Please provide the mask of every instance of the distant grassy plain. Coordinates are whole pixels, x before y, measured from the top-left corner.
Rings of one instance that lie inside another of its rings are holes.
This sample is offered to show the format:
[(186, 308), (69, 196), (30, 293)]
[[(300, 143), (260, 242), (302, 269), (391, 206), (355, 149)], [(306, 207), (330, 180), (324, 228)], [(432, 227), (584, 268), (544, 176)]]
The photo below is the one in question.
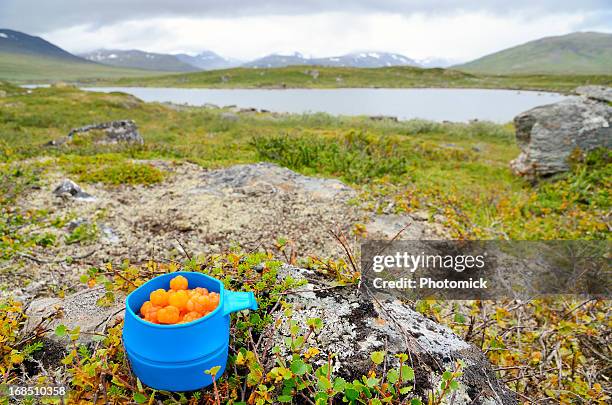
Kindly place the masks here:
[(24, 54), (0, 53), (0, 80), (8, 80), (20, 83), (34, 82), (39, 83), (43, 83), (61, 81), (77, 81), (86, 80), (89, 82), (94, 82), (98, 79), (106, 79), (133, 76), (159, 75), (162, 72), (149, 72), (142, 70), (113, 67), (94, 63), (88, 63), (68, 62), (64, 60)]
[(359, 68), (297, 66), (277, 68), (238, 68), (181, 74), (159, 75), (102, 80), (95, 82), (101, 85), (159, 87), (202, 88), (425, 88), (429, 87), (438, 88), (446, 87), (455, 88), (495, 88), (568, 92), (579, 86), (589, 84), (612, 85), (612, 76), (608, 75), (510, 75), (502, 76), (471, 74), (456, 70), (436, 68), (432, 69), (424, 69), (412, 67)]

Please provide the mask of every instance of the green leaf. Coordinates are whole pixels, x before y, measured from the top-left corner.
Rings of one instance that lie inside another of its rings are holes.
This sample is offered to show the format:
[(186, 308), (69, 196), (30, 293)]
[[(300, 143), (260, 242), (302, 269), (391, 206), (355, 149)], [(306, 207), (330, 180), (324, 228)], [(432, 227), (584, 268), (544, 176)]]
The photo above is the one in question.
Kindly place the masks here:
[(65, 336), (67, 332), (67, 328), (65, 325), (61, 324), (56, 327), (55, 332), (56, 336), (61, 337)]
[(212, 377), (216, 377), (217, 373), (219, 372), (221, 367), (219, 366), (215, 366), (205, 371), (205, 374), (208, 374), (212, 376)]
[(320, 390), (326, 391), (327, 390), (331, 388), (332, 388), (332, 384), (330, 380), (325, 376), (321, 376), (318, 378), (318, 382), (317, 384)]
[(387, 374), (387, 381), (392, 384), (395, 384), (399, 379), (399, 373), (397, 369), (391, 369)]
[(356, 400), (359, 396), (359, 392), (353, 388), (347, 388), (345, 391), (345, 396), (347, 400), (352, 401)]
[(290, 368), (293, 373), (299, 376), (304, 375), (307, 371), (307, 366), (302, 359), (296, 359), (292, 361)]
[(316, 405), (327, 405), (329, 397), (325, 392), (318, 392), (314, 397)]
[(410, 405), (422, 405), (422, 403), (420, 399), (421, 398), (413, 398), (410, 403)]
[(379, 379), (378, 378), (370, 377), (371, 378), (367, 378), (366, 383), (367, 387), (373, 388), (374, 387), (378, 385), (379, 381)]
[(404, 386), (406, 387), (402, 387), (399, 391), (401, 392), (399, 393), (404, 395), (409, 392), (412, 391), (413, 387), (411, 386)]
[(414, 374), (414, 370), (409, 366), (405, 365), (403, 365), (400, 370), (400, 373), (402, 380), (409, 381), (413, 381), (415, 376)]
[(452, 373), (449, 371), (445, 371), (442, 376), (442, 379), (445, 381), (450, 380), (452, 377)]
[(333, 388), (335, 392), (343, 392), (345, 389), (347, 384), (345, 379), (341, 377), (337, 377), (334, 381)]
[(281, 395), (277, 397), (278, 402), (285, 403), (291, 402), (292, 400), (292, 396), (290, 395)]
[(466, 320), (464, 315), (460, 313), (456, 313), (454, 317), (454, 321), (461, 324), (464, 324)]
[(378, 365), (382, 364), (385, 358), (385, 351), (374, 351), (376, 352), (372, 352), (370, 357), (373, 362)]
[(307, 325), (315, 330), (319, 330), (322, 328), (323, 324), (322, 320), (319, 318), (311, 318), (307, 320)]
[(146, 402), (147, 400), (146, 396), (139, 392), (137, 392), (133, 394), (133, 398), (136, 403), (141, 404)]
[(454, 380), (450, 382), (450, 386), (451, 390), (457, 390), (459, 387), (459, 383), (455, 380)]

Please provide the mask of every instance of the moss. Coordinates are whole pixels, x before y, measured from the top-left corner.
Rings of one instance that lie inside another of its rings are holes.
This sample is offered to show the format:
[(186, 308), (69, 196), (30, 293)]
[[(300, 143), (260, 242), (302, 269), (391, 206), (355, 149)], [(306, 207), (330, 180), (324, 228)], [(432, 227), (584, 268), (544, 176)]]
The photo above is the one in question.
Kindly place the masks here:
[(61, 157), (59, 161), (65, 170), (70, 174), (76, 175), (78, 181), (89, 183), (101, 183), (111, 185), (134, 185), (138, 184), (149, 185), (163, 181), (165, 175), (163, 171), (150, 164), (142, 163), (136, 163), (129, 160), (124, 156), (120, 154), (99, 154), (101, 155), (87, 156), (69, 155)]

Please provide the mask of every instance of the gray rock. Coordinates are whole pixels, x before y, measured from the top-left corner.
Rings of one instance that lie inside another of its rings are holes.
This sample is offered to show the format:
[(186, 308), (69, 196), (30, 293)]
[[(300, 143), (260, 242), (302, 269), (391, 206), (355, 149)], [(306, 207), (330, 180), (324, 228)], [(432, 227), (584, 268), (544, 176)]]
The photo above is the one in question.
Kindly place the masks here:
[(304, 176), (290, 170), (271, 163), (256, 163), (258, 164), (237, 165), (227, 168), (211, 171), (204, 176), (204, 185), (191, 191), (196, 193), (205, 192), (220, 195), (244, 195), (251, 196), (289, 192), (306, 192), (311, 198), (320, 199), (351, 198), (354, 194), (354, 190), (338, 180)]
[(314, 70), (306, 70), (305, 73), (306, 75), (310, 75), (314, 80), (318, 79), (320, 72), (316, 69), (312, 69)]
[(137, 126), (133, 120), (120, 120), (118, 121), (112, 121), (98, 124), (94, 124), (72, 129), (67, 136), (49, 142), (44, 146), (54, 147), (58, 147), (72, 142), (75, 134), (87, 133), (93, 131), (104, 131), (104, 136), (100, 139), (94, 139), (95, 143), (102, 144), (116, 144), (120, 143), (135, 144), (144, 144), (144, 140), (138, 131)]
[(69, 179), (64, 179), (53, 191), (54, 194), (59, 197), (68, 197), (73, 198), (77, 200), (91, 202), (97, 199), (93, 196), (83, 191), (81, 187), (73, 181)]
[[(105, 296), (105, 290), (102, 286), (84, 290), (62, 299), (58, 298), (43, 298), (34, 300), (27, 308), (26, 313), (28, 318), (24, 328), (26, 333), (32, 331), (45, 318), (60, 310), (60, 317), (53, 319), (46, 327), (53, 332), (58, 325), (64, 324), (69, 330), (79, 326), (81, 331), (79, 342), (84, 343), (90, 343), (95, 333), (103, 330), (107, 322), (112, 322), (113, 318), (123, 318), (124, 296), (116, 296), (113, 304), (109, 306), (98, 306), (98, 301)], [(57, 341), (62, 339), (50, 332), (46, 338)]]
[(430, 224), (426, 222), (429, 218), (427, 213), (419, 212), (411, 215), (396, 215), (392, 214), (384, 215), (377, 215), (371, 218), (366, 225), (366, 231), (369, 238), (376, 239), (390, 239), (394, 238), (399, 234), (398, 239), (416, 240), (414, 239), (433, 240), (439, 239), (444, 233), (443, 227), (436, 224)]
[(113, 229), (109, 226), (105, 224), (104, 224), (100, 227), (102, 234), (102, 236), (101, 241), (110, 244), (117, 244), (120, 242), (120, 238)]
[(139, 134), (137, 126), (133, 120), (118, 120), (76, 128), (70, 131), (68, 138), (72, 139), (75, 134), (82, 133), (86, 133), (95, 130), (101, 130), (105, 132), (105, 137), (98, 143), (113, 144), (124, 142), (127, 143), (144, 144), (144, 140), (140, 134)]
[(575, 92), (578, 94), (588, 98), (601, 101), (612, 102), (612, 88), (608, 87), (600, 86), (590, 85), (588, 86), (583, 86), (576, 88)]
[(606, 102), (602, 102), (582, 97), (571, 97), (563, 101), (534, 108), (518, 115), (514, 120), (517, 142), (522, 152), (510, 165), (516, 174), (531, 177), (552, 174), (569, 170), (570, 166), (568, 160), (573, 151), (577, 149), (584, 152), (600, 147), (612, 148), (612, 106)]
[[(296, 279), (308, 278), (308, 284), (298, 288), (299, 292), (286, 296), (293, 307), (292, 319), (304, 330), (308, 330), (307, 319), (319, 318), (324, 321), (323, 329), (309, 337), (308, 344), (320, 348), (322, 353), (315, 357), (315, 363), (322, 364), (327, 362), (327, 353), (337, 353), (333, 365), (335, 372), (351, 380), (367, 373), (371, 366), (370, 355), (372, 351), (384, 350), (389, 354), (388, 359), (392, 359), (392, 354), (411, 353), (417, 381), (417, 394), (424, 395), (427, 390), (439, 384), (441, 373), (452, 366), (455, 360), (461, 359), (467, 364), (459, 381), (461, 387), (455, 395), (454, 404), (488, 403), (505, 404), (516, 404), (517, 400), (496, 377), (488, 361), (479, 349), (461, 339), (449, 329), (426, 318), (399, 301), (395, 301), (370, 298), (363, 292), (352, 286), (334, 288), (300, 270), (286, 265), (281, 272), (282, 276), (290, 275)], [(272, 326), (265, 333), (269, 343), (264, 349), (268, 351), (275, 345), (283, 348), (285, 338), (290, 336), (288, 319), (281, 315), (280, 327)], [(285, 349), (280, 355), (289, 356)]]

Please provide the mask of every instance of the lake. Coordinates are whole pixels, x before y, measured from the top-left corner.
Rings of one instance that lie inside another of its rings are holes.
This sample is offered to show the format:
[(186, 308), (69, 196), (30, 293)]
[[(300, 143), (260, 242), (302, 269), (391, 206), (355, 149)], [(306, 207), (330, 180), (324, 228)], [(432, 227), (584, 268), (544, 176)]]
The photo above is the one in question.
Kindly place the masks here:
[(131, 94), (147, 102), (168, 102), (198, 106), (208, 103), (220, 106), (235, 105), (239, 107), (263, 109), (276, 112), (301, 113), (325, 112), (334, 115), (389, 115), (404, 120), (417, 118), (438, 121), (450, 121), (465, 122), (473, 119), (494, 121), (500, 123), (508, 122), (519, 113), (539, 105), (549, 104), (567, 98), (561, 94), (529, 91), (478, 89), (282, 89), (193, 89), (171, 88), (117, 87), (83, 88), (90, 91), (113, 92), (117, 91)]

